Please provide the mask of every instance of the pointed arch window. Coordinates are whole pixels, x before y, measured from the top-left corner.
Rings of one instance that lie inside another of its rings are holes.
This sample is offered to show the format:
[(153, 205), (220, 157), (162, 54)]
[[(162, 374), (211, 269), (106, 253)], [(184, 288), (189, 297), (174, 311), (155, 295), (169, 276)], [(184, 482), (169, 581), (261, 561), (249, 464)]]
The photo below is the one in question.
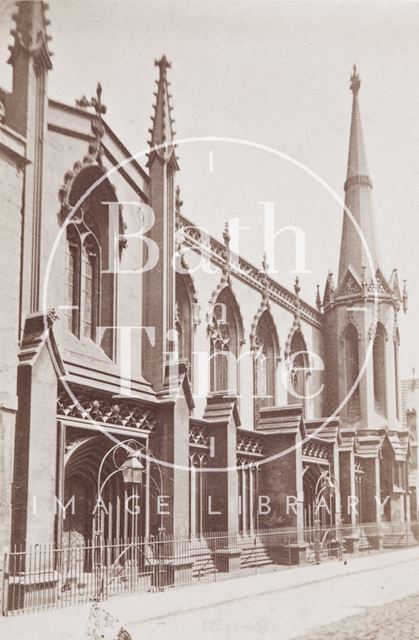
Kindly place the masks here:
[(290, 356), (292, 356), (292, 367), (289, 376), (290, 376), (289, 383), (293, 393), (288, 393), (288, 400), (289, 404), (301, 404), (305, 405), (307, 368), (308, 366), (306, 344), (303, 336), (300, 330), (298, 330), (293, 334), (290, 346)]
[(257, 421), (260, 408), (264, 406), (271, 406), (275, 405), (276, 395), (276, 364), (279, 348), (277, 336), (274, 324), (270, 313), (266, 310), (259, 319), (256, 329), (254, 341), (254, 374), (255, 420)]
[(350, 423), (356, 422), (360, 416), (360, 398), (359, 385), (352, 389), (359, 375), (359, 335), (357, 329), (353, 324), (349, 324), (346, 329), (344, 338), (345, 348), (345, 393), (350, 395), (347, 402), (347, 418)]
[(100, 301), (100, 252), (98, 243), (93, 234), (89, 233), (84, 238), (81, 250), (81, 240), (78, 236), (78, 232), (70, 224), (67, 236), (67, 305), (68, 327), (71, 332), (78, 337), (86, 337), (96, 341), (99, 315)]
[(241, 324), (237, 304), (230, 290), (225, 287), (218, 297), (212, 311), (212, 320), (209, 327), (210, 337), (210, 387), (212, 392), (238, 394), (239, 369), (238, 362), (240, 347)]
[(380, 323), (378, 323), (376, 329), (373, 346), (373, 364), (374, 386), (374, 402), (377, 413), (384, 416), (386, 415), (386, 376), (385, 339), (386, 341), (384, 326)]
[[(113, 255), (116, 251), (113, 224), (111, 224), (109, 203), (117, 203), (117, 198), (114, 189), (108, 180), (99, 180), (100, 184), (94, 190), (90, 189), (103, 175), (103, 169), (94, 164), (77, 172), (69, 188), (62, 191), (63, 213), (71, 212), (71, 220), (67, 220), (66, 279), (66, 303), (69, 330), (79, 338), (87, 338), (97, 342), (109, 358), (115, 358), (116, 342), (115, 319), (116, 315), (116, 293), (115, 260), (120, 259), (125, 245), (122, 240), (124, 227), (121, 208), (119, 208), (119, 254)], [(98, 335), (99, 324), (105, 329)]]
[(100, 264), (100, 256), (98, 243), (91, 233), (86, 238), (83, 245), (81, 280), (82, 284), (81, 291), (81, 314), (82, 336), (89, 338), (94, 341), (96, 340), (98, 321), (100, 288), (99, 284)]
[(176, 344), (177, 357), (181, 360), (185, 360), (188, 362), (190, 374), (192, 367), (192, 313), (192, 299), (194, 295), (192, 283), (186, 275), (176, 274), (176, 292), (175, 315), (175, 326), (177, 337), (177, 346)]
[(67, 229), (66, 271), (66, 294), (67, 298), (66, 303), (66, 313), (68, 330), (78, 337), (79, 333), (79, 301), (80, 289), (81, 245), (80, 237), (74, 225), (70, 225)]

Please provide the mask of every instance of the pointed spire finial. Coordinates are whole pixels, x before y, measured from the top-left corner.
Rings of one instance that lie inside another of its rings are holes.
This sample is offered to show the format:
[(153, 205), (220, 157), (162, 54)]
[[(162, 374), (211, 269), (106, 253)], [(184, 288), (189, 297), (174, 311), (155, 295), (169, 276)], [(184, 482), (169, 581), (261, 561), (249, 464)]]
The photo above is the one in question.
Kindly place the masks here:
[(269, 266), (268, 262), (267, 253), (265, 252), (263, 253), (262, 262), (262, 268), (265, 274), (269, 273), (268, 272)]
[(318, 283), (316, 286), (316, 306), (319, 312), (321, 311), (321, 301), (320, 290), (320, 286)]
[(153, 122), (153, 126), (151, 130), (151, 139), (149, 143), (152, 147), (156, 146), (159, 148), (150, 153), (149, 162), (157, 155), (165, 162), (171, 162), (175, 170), (179, 168), (177, 163), (177, 159), (174, 152), (175, 146), (173, 142), (175, 134), (173, 127), (174, 121), (172, 117), (171, 95), (169, 93), (169, 83), (167, 79), (167, 69), (171, 68), (171, 64), (164, 54), (160, 59), (154, 61), (155, 66), (159, 68), (159, 77), (157, 81), (157, 91), (155, 92), (156, 100), (154, 107)]
[(403, 288), (402, 301), (403, 309), (404, 313), (406, 313), (408, 308), (408, 300), (407, 285), (407, 281), (405, 280), (403, 280)]
[(294, 286), (295, 295), (299, 298), (299, 294), (301, 290), (301, 288), (299, 285), (299, 278), (300, 277), (296, 276)]
[(263, 295), (266, 299), (268, 295), (268, 273), (269, 265), (267, 259), (267, 254), (268, 253), (264, 252), (262, 258), (263, 281)]
[(227, 222), (226, 221), (223, 233), (223, 239), (226, 246), (227, 247), (229, 246), (230, 240), (231, 239), (229, 231), (229, 223)]
[(154, 61), (154, 65), (160, 69), (160, 73), (165, 73), (168, 68), (171, 68), (171, 64), (168, 60), (165, 54), (163, 54), (163, 55), (159, 60), (155, 59)]
[(356, 64), (354, 64), (353, 67), (353, 71), (350, 80), (350, 88), (354, 95), (355, 97), (358, 93), (360, 88), (361, 80), (359, 74), (358, 75)]

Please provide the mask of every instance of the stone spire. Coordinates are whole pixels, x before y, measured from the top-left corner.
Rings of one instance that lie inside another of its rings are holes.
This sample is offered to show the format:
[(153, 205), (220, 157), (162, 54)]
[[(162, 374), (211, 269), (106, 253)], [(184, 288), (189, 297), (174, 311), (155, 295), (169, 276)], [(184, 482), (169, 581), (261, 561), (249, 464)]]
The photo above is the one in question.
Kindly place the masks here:
[(171, 64), (164, 54), (160, 60), (155, 60), (155, 66), (159, 68), (159, 78), (156, 82), (157, 86), (157, 90), (154, 94), (156, 98), (156, 102), (154, 106), (154, 115), (152, 116), (153, 126), (149, 131), (151, 134), (151, 139), (148, 144), (152, 147), (158, 145), (167, 145), (151, 152), (149, 159), (149, 165), (155, 155), (165, 162), (174, 161), (176, 170), (178, 168), (174, 151), (175, 147), (173, 143), (175, 133), (173, 129), (172, 107), (170, 103), (172, 97), (169, 93), (169, 88), (170, 84), (167, 79), (167, 69), (171, 68)]
[[(378, 267), (379, 257), (372, 193), (372, 184), (369, 174), (367, 162), (358, 99), (358, 95), (361, 83), (356, 67), (354, 66), (350, 87), (353, 94), (352, 112), (348, 159), (347, 176), (344, 187), (345, 193), (345, 204), (359, 226), (372, 258), (374, 270)], [(362, 269), (365, 265), (370, 275), (371, 269), (367, 251), (361, 239), (359, 231), (349, 216), (344, 212), (342, 234), (338, 284), (342, 281), (349, 267), (359, 278), (362, 273)]]

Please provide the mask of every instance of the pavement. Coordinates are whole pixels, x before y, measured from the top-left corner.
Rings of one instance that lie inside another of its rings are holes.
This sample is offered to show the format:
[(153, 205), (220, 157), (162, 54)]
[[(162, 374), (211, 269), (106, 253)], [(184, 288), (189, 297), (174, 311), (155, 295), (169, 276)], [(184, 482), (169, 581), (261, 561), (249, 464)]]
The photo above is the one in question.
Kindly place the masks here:
[[(392, 606), (393, 619), (398, 611), (409, 611), (409, 598), (419, 606), (419, 548), (411, 548), (374, 555), (302, 567), (158, 593), (140, 593), (114, 597), (100, 604), (100, 608), (119, 621), (115, 624), (128, 630), (133, 640), (160, 640), (170, 638), (194, 639), (260, 640), (287, 640), (292, 638), (317, 639), (324, 638), (362, 640), (401, 638), (409, 640), (419, 637), (419, 625), (403, 635), (377, 635), (382, 620), (390, 621), (380, 613), (372, 613), (371, 607), (385, 608), (387, 613), (389, 603), (400, 600)], [(0, 619), (0, 637), (22, 640), (85, 640), (91, 604), (54, 610)], [(357, 622), (358, 631), (349, 630), (347, 635), (336, 635), (344, 629), (342, 621), (352, 616), (358, 617), (368, 615), (375, 629), (369, 636), (362, 622)]]
[(338, 622), (315, 629), (295, 640), (409, 640), (419, 638), (419, 592), (417, 594), (385, 605), (369, 608), (365, 613), (347, 618)]

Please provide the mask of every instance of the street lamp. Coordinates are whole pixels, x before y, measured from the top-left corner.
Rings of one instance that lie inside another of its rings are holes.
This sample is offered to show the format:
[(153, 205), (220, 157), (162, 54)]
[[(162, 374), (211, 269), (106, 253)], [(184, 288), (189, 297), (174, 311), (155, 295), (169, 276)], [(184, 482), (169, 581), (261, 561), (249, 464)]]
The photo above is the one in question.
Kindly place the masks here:
[(135, 451), (131, 451), (124, 462), (121, 466), (120, 469), (122, 472), (124, 483), (126, 485), (135, 484), (142, 485), (142, 476), (145, 468), (139, 459), (139, 452)]
[[(328, 469), (320, 474), (315, 487), (315, 493), (316, 497), (315, 502), (315, 553), (316, 565), (320, 562), (321, 551), (322, 543), (320, 539), (321, 527), (321, 521), (319, 512), (321, 500), (324, 496), (324, 492), (328, 489), (333, 492), (336, 497), (337, 490), (340, 491), (337, 481)], [(335, 516), (338, 551), (338, 556), (340, 560), (342, 553), (341, 532), (341, 512), (336, 510)], [(324, 485), (319, 489), (320, 484)]]

